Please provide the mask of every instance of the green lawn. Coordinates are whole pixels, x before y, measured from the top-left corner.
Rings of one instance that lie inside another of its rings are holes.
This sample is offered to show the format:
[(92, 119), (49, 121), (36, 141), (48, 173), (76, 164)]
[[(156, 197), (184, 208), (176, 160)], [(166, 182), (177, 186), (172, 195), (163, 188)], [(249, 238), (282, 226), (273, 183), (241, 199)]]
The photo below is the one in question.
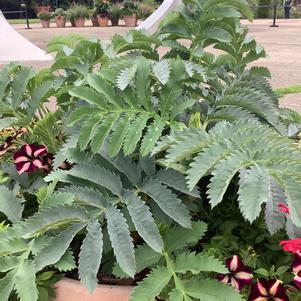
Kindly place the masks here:
[[(11, 19), (9, 20), (8, 20), (10, 24), (26, 24), (26, 19)], [(39, 23), (41, 21), (38, 19), (29, 19), (29, 23), (31, 24), (35, 23)]]
[(275, 89), (275, 91), (278, 97), (281, 98), (288, 94), (300, 93), (301, 91), (301, 85), (295, 85), (291, 86), (282, 88)]

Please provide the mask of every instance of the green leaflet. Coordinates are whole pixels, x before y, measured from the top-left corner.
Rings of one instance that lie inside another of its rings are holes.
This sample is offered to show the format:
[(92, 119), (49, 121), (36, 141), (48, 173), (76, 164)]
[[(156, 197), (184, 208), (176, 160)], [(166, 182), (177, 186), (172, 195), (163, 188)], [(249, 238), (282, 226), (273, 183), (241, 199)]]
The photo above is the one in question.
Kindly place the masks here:
[(182, 249), (190, 245), (196, 244), (203, 236), (205, 233), (207, 229), (207, 225), (203, 222), (192, 222), (192, 226), (191, 229), (182, 228), (182, 227), (178, 226), (174, 226), (174, 227), (169, 229), (168, 233), (164, 235), (164, 241), (165, 249), (170, 252)]
[(21, 219), (23, 210), (23, 206), (21, 200), (16, 197), (15, 192), (11, 191), (5, 186), (0, 186), (0, 212), (4, 213), (10, 221), (15, 222), (19, 221)]
[(150, 153), (157, 142), (161, 135), (165, 125), (165, 121), (162, 118), (158, 117), (156, 118), (155, 118), (153, 122), (148, 128), (146, 133), (143, 138), (140, 150), (142, 156), (146, 156)]
[(58, 262), (62, 257), (65, 253), (72, 241), (75, 236), (86, 224), (75, 224), (70, 227), (56, 236), (51, 240), (49, 244), (45, 244), (45, 245), (38, 253), (35, 257), (35, 263), (37, 271), (41, 270), (48, 265), (52, 265)]
[(151, 178), (144, 180), (142, 190), (152, 198), (162, 210), (166, 214), (171, 218), (181, 225), (185, 227), (190, 227), (191, 225), (190, 217), (189, 212), (185, 206), (177, 196), (169, 190), (166, 186), (162, 185), (159, 181)]
[(168, 82), (170, 74), (170, 70), (169, 61), (167, 60), (160, 60), (160, 61), (156, 63), (152, 66), (154, 74), (163, 85), (164, 85)]
[(107, 110), (108, 108), (106, 102), (101, 98), (99, 94), (90, 88), (86, 87), (76, 87), (72, 89), (69, 92), (70, 95), (76, 97), (80, 99), (83, 99), (92, 105), (96, 105), (99, 109), (103, 110)]
[(254, 166), (249, 170), (247, 170), (243, 183), (240, 184), (238, 193), (239, 197), (238, 199), (241, 212), (248, 221), (253, 222), (259, 215), (261, 211), (261, 205), (267, 202), (269, 194), (270, 188), (270, 178), (266, 170), (260, 166)]
[(137, 116), (135, 120), (132, 121), (128, 129), (126, 137), (124, 142), (124, 146), (123, 148), (125, 155), (128, 155), (135, 151), (137, 143), (138, 143), (141, 138), (143, 129), (145, 128), (147, 122), (151, 116), (147, 113), (143, 113)]
[(182, 292), (179, 289), (175, 288), (171, 291), (170, 290), (169, 296), (169, 300), (172, 301), (183, 301), (183, 297), (184, 297)]
[(77, 165), (71, 169), (71, 170), (67, 173), (71, 175), (79, 178), (88, 180), (97, 184), (101, 186), (105, 187), (111, 191), (116, 195), (117, 195), (121, 196), (123, 192), (123, 188), (122, 183), (119, 176), (109, 170), (106, 169), (102, 167), (91, 163), (92, 164), (87, 164)]
[(60, 205), (55, 207), (51, 208), (51, 216), (49, 213), (49, 208), (45, 207), (40, 209), (36, 214), (26, 220), (22, 226), (22, 236), (25, 238), (29, 238), (34, 236), (37, 234), (41, 234), (59, 226), (62, 226), (74, 223), (84, 223), (88, 220), (88, 216), (86, 212), (82, 208), (72, 205)]
[(72, 269), (76, 268), (76, 264), (72, 251), (69, 249), (68, 248), (64, 255), (60, 258), (61, 259), (52, 266), (57, 269), (61, 272), (64, 272), (74, 270)]
[(38, 300), (38, 292), (35, 281), (36, 277), (36, 269), (34, 264), (33, 261), (29, 260), (25, 260), (18, 268), (15, 275), (14, 280), (14, 287), (20, 299), (20, 301), (34, 301)]
[(228, 273), (228, 269), (217, 259), (211, 256), (206, 255), (201, 253), (197, 254), (194, 252), (190, 253), (185, 253), (178, 256), (177, 256), (175, 264), (175, 272), (180, 273), (187, 273), (188, 270), (194, 274), (198, 274), (202, 271), (210, 272), (214, 272), (226, 274)]
[(160, 293), (170, 280), (172, 276), (172, 271), (171, 271), (164, 267), (159, 267), (155, 269), (143, 280), (143, 281), (139, 283), (137, 287), (135, 287), (132, 294), (130, 298), (130, 301), (153, 301)]
[(156, 251), (160, 253), (163, 249), (163, 242), (149, 208), (141, 199), (141, 198), (131, 191), (125, 191), (123, 198), (135, 226), (138, 232), (147, 244), (151, 247)]
[(107, 220), (107, 224), (108, 232), (113, 249), (118, 263), (125, 273), (133, 278), (135, 274), (136, 267), (135, 260), (134, 246), (132, 240), (126, 220), (120, 210), (112, 206), (111, 206), (106, 209), (105, 213)]
[(84, 240), (81, 247), (81, 251), (79, 257), (79, 276), (82, 284), (87, 288), (90, 293), (92, 293), (96, 286), (98, 282), (97, 277), (98, 269), (99, 269), (102, 257), (103, 237), (101, 226), (97, 220), (92, 220), (87, 227), (87, 231), (88, 231)]
[(135, 76), (137, 68), (137, 67), (138, 66), (134, 65), (121, 71), (118, 75), (116, 79), (117, 87), (122, 91), (126, 89), (131, 82)]
[(20, 258), (15, 256), (2, 256), (4, 257), (0, 257), (0, 272), (7, 272), (13, 269), (19, 265), (20, 263)]
[(7, 273), (4, 277), (0, 279), (0, 300), (3, 301), (8, 301), (10, 295), (14, 287), (14, 281), (15, 271), (14, 271)]
[(121, 117), (118, 121), (113, 133), (111, 136), (109, 146), (109, 152), (111, 157), (115, 157), (122, 148), (127, 131), (131, 121), (134, 115), (130, 114), (125, 114), (125, 116)]
[(242, 296), (231, 287), (216, 280), (206, 279), (208, 280), (185, 280), (184, 285), (185, 293), (190, 296), (194, 298), (199, 299), (203, 301), (243, 301)]

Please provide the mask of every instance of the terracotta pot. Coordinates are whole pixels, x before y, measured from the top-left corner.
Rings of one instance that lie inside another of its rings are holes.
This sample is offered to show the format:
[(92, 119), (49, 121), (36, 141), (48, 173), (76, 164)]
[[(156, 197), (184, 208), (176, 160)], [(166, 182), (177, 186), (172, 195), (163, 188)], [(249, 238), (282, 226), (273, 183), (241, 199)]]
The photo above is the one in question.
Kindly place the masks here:
[(36, 6), (34, 10), (36, 14), (38, 14), (42, 12), (52, 12), (52, 8), (49, 4), (48, 6)]
[(102, 285), (98, 285), (92, 294), (88, 294), (90, 293), (81, 285), (79, 281), (75, 280), (64, 278), (53, 286), (56, 288), (56, 297), (54, 301), (128, 301), (133, 287), (129, 286), (120, 286)]
[(136, 14), (135, 14), (128, 16), (124, 16), (124, 20), (126, 28), (127, 27), (136, 27), (137, 23), (137, 21), (138, 19)]
[(57, 16), (56, 18), (55, 16), (55, 21), (58, 28), (62, 28), (65, 27), (66, 23), (66, 18), (63, 16)]
[(108, 25), (108, 23), (109, 19), (107, 15), (99, 15), (97, 16), (98, 22), (100, 27), (107, 27)]
[(91, 18), (92, 25), (95, 27), (98, 27), (99, 25), (98, 19), (96, 15), (92, 15)]
[(112, 26), (118, 26), (119, 24), (119, 17), (110, 17), (111, 22)]
[(85, 25), (85, 18), (77, 18), (73, 21), (75, 22), (75, 27), (84, 27)]
[(50, 20), (41, 20), (42, 27), (45, 28), (49, 28), (50, 26)]

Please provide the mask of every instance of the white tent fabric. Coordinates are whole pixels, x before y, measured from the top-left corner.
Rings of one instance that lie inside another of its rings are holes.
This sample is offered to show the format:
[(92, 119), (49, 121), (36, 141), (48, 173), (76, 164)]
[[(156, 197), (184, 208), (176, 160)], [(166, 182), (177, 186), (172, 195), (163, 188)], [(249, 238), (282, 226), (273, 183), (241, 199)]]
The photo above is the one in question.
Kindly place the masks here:
[(23, 62), (21, 61), (50, 61), (53, 59), (52, 56), (47, 54), (42, 50), (27, 40), (21, 35), (15, 31), (13, 27), (9, 24), (0, 9), (0, 63), (6, 62), (17, 61)]
[(154, 32), (157, 28), (160, 22), (168, 13), (176, 8), (181, 2), (181, 0), (164, 0), (164, 1), (158, 9), (150, 16), (135, 29), (144, 29), (151, 32)]

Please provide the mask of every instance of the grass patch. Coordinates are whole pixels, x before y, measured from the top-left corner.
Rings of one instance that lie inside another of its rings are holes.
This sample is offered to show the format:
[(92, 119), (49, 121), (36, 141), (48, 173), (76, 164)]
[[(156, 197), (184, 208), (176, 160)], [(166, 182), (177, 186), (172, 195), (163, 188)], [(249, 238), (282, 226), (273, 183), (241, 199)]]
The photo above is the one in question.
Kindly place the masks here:
[(282, 88), (279, 88), (274, 90), (278, 97), (281, 98), (288, 94), (290, 94), (301, 93), (301, 85), (295, 85), (291, 86)]
[[(26, 19), (11, 19), (7, 21), (11, 24), (23, 24), (25, 25), (26, 23)], [(41, 22), (40, 21), (40, 20), (35, 18), (36, 19), (29, 19), (29, 23), (32, 24)]]

